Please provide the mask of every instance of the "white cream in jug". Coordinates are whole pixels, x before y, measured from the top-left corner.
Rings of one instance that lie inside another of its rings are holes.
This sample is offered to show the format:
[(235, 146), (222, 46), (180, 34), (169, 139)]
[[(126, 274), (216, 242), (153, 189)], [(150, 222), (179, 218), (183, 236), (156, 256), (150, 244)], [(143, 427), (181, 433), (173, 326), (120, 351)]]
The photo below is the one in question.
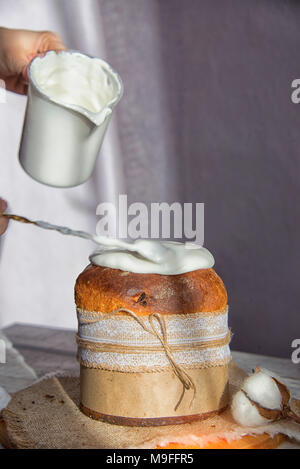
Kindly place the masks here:
[[(91, 113), (88, 117), (92, 119), (94, 114), (99, 114), (104, 109), (104, 115), (94, 116), (95, 123), (99, 125), (103, 121), (107, 114), (111, 112), (109, 105), (116, 95), (116, 92), (121, 91), (119, 81), (115, 72), (103, 60), (96, 58), (91, 58), (78, 52), (65, 51), (59, 52), (50, 51), (45, 55), (41, 57), (36, 57), (31, 64), (29, 73), (31, 78), (34, 82), (39, 90), (43, 92), (50, 100), (74, 109), (80, 109), (81, 112)], [(110, 79), (115, 75), (116, 79)]]

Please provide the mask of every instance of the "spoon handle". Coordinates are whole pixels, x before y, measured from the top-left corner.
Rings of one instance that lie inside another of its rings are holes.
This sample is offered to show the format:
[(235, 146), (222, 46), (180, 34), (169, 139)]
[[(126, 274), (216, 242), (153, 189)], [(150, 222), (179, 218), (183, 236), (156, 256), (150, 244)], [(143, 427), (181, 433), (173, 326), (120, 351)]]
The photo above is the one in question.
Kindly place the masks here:
[[(32, 224), (43, 229), (54, 230), (66, 235), (71, 235), (86, 239), (89, 239), (100, 245), (112, 245), (112, 239), (104, 236), (100, 236), (91, 234), (84, 231), (73, 230), (67, 227), (55, 225), (42, 221), (34, 221), (22, 216), (11, 214), (4, 213), (0, 215), (8, 219), (27, 224)], [(114, 239), (113, 242), (114, 246), (119, 247), (130, 250), (135, 250), (134, 246), (129, 243), (116, 239)]]
[(96, 244), (101, 245), (124, 249), (128, 251), (136, 252), (145, 259), (154, 262), (161, 262), (168, 252), (165, 247), (159, 245), (149, 251), (149, 244), (147, 249), (125, 241), (117, 239), (109, 238), (105, 236), (94, 235), (84, 231), (76, 231), (64, 226), (54, 225), (44, 221), (34, 221), (19, 215), (2, 213), (0, 217), (4, 217), (16, 221), (27, 224), (32, 224), (41, 228), (49, 230), (54, 230), (65, 235), (70, 235), (94, 241)]
[(8, 219), (12, 219), (12, 220), (27, 224), (32, 224), (40, 228), (51, 230), (54, 230), (66, 235), (71, 235), (79, 237), (86, 239), (94, 240), (94, 235), (91, 235), (91, 234), (84, 231), (80, 231), (72, 230), (70, 228), (63, 226), (55, 225), (42, 221), (34, 221), (22, 216), (17, 215), (13, 214), (9, 214), (3, 213), (0, 217), (4, 217)]
[(0, 213), (0, 217), (4, 217), (8, 219), (12, 219), (12, 220), (24, 223), (31, 224), (36, 224), (36, 222), (30, 220), (22, 216), (20, 216), (12, 214), (2, 213), (1, 215)]

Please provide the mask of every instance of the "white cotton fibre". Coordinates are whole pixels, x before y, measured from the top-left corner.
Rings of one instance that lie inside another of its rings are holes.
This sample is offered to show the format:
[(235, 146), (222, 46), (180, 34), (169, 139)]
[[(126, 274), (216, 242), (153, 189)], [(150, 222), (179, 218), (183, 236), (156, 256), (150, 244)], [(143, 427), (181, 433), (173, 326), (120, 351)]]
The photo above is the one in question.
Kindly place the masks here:
[(251, 403), (247, 397), (242, 391), (238, 391), (233, 398), (231, 406), (231, 411), (234, 418), (236, 422), (243, 426), (259, 426), (267, 424), (271, 421), (262, 417), (259, 413), (255, 406)]
[(258, 371), (260, 372), (255, 373), (246, 379), (243, 384), (242, 389), (246, 392), (250, 399), (254, 401), (264, 408), (273, 409), (281, 409), (282, 397), (280, 391), (276, 383), (269, 374), (262, 371)]

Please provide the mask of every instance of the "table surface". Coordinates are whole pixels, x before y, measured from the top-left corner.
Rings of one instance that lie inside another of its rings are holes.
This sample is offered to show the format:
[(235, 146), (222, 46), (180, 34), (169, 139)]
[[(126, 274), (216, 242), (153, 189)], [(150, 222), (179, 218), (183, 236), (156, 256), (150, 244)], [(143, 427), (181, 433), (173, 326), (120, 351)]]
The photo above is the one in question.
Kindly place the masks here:
[[(3, 399), (9, 398), (5, 391), (12, 393), (33, 383), (37, 378), (49, 373), (62, 371), (72, 375), (78, 374), (79, 366), (76, 360), (76, 352), (75, 331), (49, 328), (19, 324), (15, 324), (3, 330), (4, 334), (0, 335), (7, 343), (7, 363), (0, 367), (0, 402), (4, 407)], [(300, 365), (293, 364), (291, 360), (233, 351), (233, 359), (238, 366), (249, 372), (258, 365), (273, 371), (279, 375), (289, 387), (294, 397), (300, 399)], [(7, 441), (5, 427), (0, 425), (0, 437), (2, 431), (2, 439), (0, 439), (6, 447), (10, 447)], [(298, 445), (286, 442), (279, 448), (300, 449)], [(2, 448), (0, 441), (0, 449)]]
[[(61, 371), (73, 374), (78, 374), (79, 370), (79, 366), (76, 360), (76, 351), (75, 332), (71, 330), (65, 330), (19, 324), (15, 324), (3, 330), (4, 334), (10, 339), (14, 346), (23, 356), (28, 365), (32, 367), (38, 377), (42, 376), (47, 373)], [(300, 399), (300, 365), (295, 364), (289, 359), (270, 357), (242, 352), (233, 351), (233, 359), (238, 366), (249, 372), (258, 365), (273, 371), (286, 380), (285, 381), (290, 388), (293, 396)]]

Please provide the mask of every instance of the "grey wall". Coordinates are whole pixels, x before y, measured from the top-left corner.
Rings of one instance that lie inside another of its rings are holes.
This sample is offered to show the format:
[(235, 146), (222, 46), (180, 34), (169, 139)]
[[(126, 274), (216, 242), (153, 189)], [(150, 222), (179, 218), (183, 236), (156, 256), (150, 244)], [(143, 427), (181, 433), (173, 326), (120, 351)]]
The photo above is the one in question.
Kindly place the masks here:
[(300, 76), (300, 2), (283, 0), (138, 0), (101, 0), (108, 56), (123, 78), (126, 92), (119, 109), (118, 119), (129, 193), (133, 200), (175, 200), (206, 203), (205, 230), (206, 245), (215, 255), (217, 271), (228, 287), (230, 310), (230, 323), (234, 334), (233, 347), (240, 350), (282, 356), (290, 356), (292, 339), (300, 336), (299, 311), (300, 298), (299, 277), (299, 193), (300, 107), (291, 102), (291, 81)]

